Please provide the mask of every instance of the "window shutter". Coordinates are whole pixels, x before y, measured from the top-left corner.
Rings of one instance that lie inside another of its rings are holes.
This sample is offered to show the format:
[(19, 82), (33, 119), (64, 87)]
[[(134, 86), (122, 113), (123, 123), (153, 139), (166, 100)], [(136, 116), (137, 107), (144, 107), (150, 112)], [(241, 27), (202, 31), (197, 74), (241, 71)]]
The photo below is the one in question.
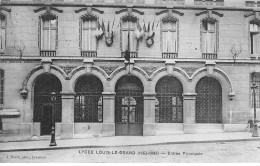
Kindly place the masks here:
[(56, 17), (56, 44), (55, 49), (59, 48), (58, 47), (58, 17)]
[(217, 53), (219, 49), (219, 22), (217, 21), (215, 22), (216, 28), (215, 26), (216, 30), (216, 35), (215, 33), (216, 37), (216, 48), (215, 53)]
[(122, 35), (122, 20), (120, 20), (120, 45), (122, 53), (124, 51), (123, 48), (124, 50), (122, 39), (123, 38)]
[(41, 17), (39, 17), (38, 22), (38, 46), (40, 50), (41, 48), (41, 42), (42, 38), (41, 33), (41, 19), (42, 21)]
[(79, 49), (82, 50), (82, 20), (80, 17), (79, 24)]
[(203, 52), (203, 43), (202, 34), (203, 24), (202, 26), (203, 22), (201, 19), (200, 24), (200, 47), (202, 54)]

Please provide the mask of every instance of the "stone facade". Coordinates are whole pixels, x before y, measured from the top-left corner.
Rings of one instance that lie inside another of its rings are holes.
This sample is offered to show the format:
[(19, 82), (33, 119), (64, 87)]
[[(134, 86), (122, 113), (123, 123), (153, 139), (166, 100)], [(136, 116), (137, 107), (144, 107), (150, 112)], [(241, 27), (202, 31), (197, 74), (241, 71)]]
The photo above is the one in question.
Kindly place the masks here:
[[(9, 0), (1, 0), (1, 12), (6, 18), (7, 23), (6, 34), (6, 49), (0, 55), (0, 68), (5, 71), (4, 84), (4, 99), (3, 108), (0, 112), (2, 124), (2, 134), (0, 134), (0, 140), (18, 140), (41, 139), (41, 122), (34, 122), (34, 83), (40, 75), (48, 73), (54, 75), (60, 80), (62, 87), (61, 95), (62, 105), (62, 113), (61, 122), (56, 123), (56, 136), (62, 138), (76, 138), (96, 135), (105, 136), (115, 136), (115, 109), (116, 84), (121, 77), (129, 74), (139, 79), (143, 85), (143, 118), (142, 135), (156, 135), (217, 132), (245, 131), (248, 120), (253, 118), (253, 109), (251, 103), (251, 72), (260, 72), (258, 55), (250, 55), (249, 21), (259, 18), (259, 12), (253, 7), (248, 7), (244, 0), (236, 0), (215, 1), (211, 4), (202, 4), (194, 0), (170, 1), (144, 0), (140, 1), (96, 0), (48, 0), (25, 0), (21, 1)], [(102, 123), (74, 123), (75, 85), (78, 79), (84, 75), (94, 75), (103, 83), (103, 113)], [(183, 86), (183, 123), (155, 123), (155, 115), (156, 85), (159, 80), (167, 75), (177, 78)], [(128, 63), (121, 56), (120, 18), (130, 13), (138, 18), (141, 25), (155, 22), (154, 44), (148, 48), (145, 38), (139, 42), (138, 57), (134, 58)], [(204, 77), (214, 77), (220, 84), (222, 89), (221, 108), (221, 123), (196, 123), (196, 85)], [(92, 14), (98, 17), (99, 21), (103, 21), (106, 27), (108, 23), (116, 25), (112, 46), (107, 46), (104, 37), (98, 41), (96, 57), (81, 57), (79, 30), (80, 17), (91, 10)], [(62, 11), (61, 13), (51, 8), (50, 12), (58, 17), (58, 34), (56, 56), (52, 57), (41, 57), (39, 47), (39, 18), (50, 6)], [(171, 13), (178, 21), (178, 57), (173, 59), (162, 58), (160, 22), (173, 8)], [(218, 21), (218, 45), (217, 58), (211, 59), (203, 58), (201, 48), (201, 20), (209, 15)], [(20, 59), (20, 52), (13, 47), (17, 41), (22, 41), (25, 46)], [(234, 60), (231, 49), (235, 47), (242, 50)], [(38, 12), (34, 11), (42, 7), (47, 7)], [(122, 9), (126, 9), (123, 13), (115, 14)], [(144, 12), (143, 16), (134, 10)], [(17, 114), (13, 115), (11, 110), (16, 110)], [(160, 14), (155, 14), (164, 10), (167, 12)], [(104, 12), (99, 14), (95, 9)], [(79, 12), (74, 11), (87, 8)], [(20, 94), (24, 90), (24, 97)], [(260, 113), (257, 109), (258, 119)]]

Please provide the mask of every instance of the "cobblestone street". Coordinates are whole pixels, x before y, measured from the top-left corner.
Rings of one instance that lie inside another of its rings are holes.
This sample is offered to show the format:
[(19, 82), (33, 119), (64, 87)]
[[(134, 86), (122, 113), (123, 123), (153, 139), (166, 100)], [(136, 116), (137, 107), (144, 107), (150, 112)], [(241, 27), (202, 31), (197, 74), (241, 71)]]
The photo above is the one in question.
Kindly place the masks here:
[(225, 142), (209, 143), (175, 144), (161, 145), (139, 146), (110, 147), (102, 148), (84, 148), (74, 149), (54, 150), (32, 151), (8, 152), (4, 152), (0, 153), (0, 161), (5, 163), (6, 162), (15, 162), (13, 163), (21, 162), (25, 163), (26, 162), (73, 162), (109, 162), (107, 163), (116, 162), (114, 163), (123, 162), (197, 162), (260, 162), (260, 156), (259, 141), (245, 141), (243, 142)]

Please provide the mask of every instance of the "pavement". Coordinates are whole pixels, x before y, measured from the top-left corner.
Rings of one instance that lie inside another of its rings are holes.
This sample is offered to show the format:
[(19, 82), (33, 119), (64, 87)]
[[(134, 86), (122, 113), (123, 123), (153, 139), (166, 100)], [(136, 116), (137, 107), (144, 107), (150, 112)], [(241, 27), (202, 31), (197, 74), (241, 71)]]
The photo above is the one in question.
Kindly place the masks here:
[(153, 136), (124, 136), (102, 137), (93, 137), (77, 139), (56, 139), (57, 146), (49, 146), (51, 138), (44, 140), (25, 141), (17, 142), (4, 142), (0, 143), (0, 152), (23, 151), (35, 151), (44, 150), (67, 149), (86, 148), (109, 147), (132, 146), (158, 145), (171, 144), (201, 143), (218, 142), (223, 142), (246, 141), (260, 141), (260, 137), (252, 137), (252, 132), (227, 132), (225, 133), (221, 133), (199, 134), (183, 134), (175, 135)]

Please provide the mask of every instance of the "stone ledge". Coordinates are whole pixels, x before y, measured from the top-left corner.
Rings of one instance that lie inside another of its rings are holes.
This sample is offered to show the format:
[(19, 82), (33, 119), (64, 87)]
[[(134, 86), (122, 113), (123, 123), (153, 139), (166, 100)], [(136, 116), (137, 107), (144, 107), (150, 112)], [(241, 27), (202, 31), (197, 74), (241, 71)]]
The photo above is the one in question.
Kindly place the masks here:
[(0, 117), (16, 117), (21, 115), (20, 111), (17, 109), (2, 109), (4, 110), (0, 110)]

